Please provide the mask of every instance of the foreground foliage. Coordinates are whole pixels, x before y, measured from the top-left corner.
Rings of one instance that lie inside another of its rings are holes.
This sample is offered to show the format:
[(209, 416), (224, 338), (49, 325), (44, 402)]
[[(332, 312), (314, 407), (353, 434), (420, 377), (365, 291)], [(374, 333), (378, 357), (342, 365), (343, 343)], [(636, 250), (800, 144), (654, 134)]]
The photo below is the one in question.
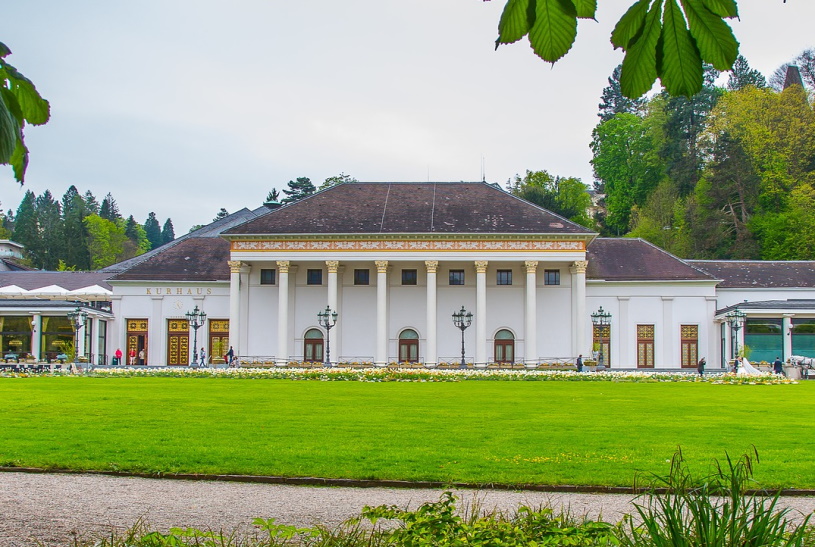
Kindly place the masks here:
[(660, 382), (683, 382), (740, 385), (772, 385), (797, 383), (783, 376), (769, 373), (758, 376), (742, 376), (716, 373), (700, 376), (695, 372), (684, 373), (647, 371), (626, 371), (622, 372), (606, 371), (589, 373), (564, 370), (442, 369), (416, 368), (401, 368), (396, 365), (382, 368), (309, 368), (287, 367), (253, 368), (213, 368), (195, 369), (183, 367), (175, 368), (101, 368), (90, 371), (91, 375), (101, 377), (157, 377), (301, 380), (378, 382), (451, 382), (474, 381), (546, 381), (651, 383)]
[(542, 546), (705, 547), (802, 547), (812, 544), (815, 534), (808, 526), (810, 515), (797, 524), (788, 519), (788, 509), (778, 509), (778, 495), (749, 493), (747, 489), (752, 486), (753, 457), (745, 455), (734, 461), (727, 455), (725, 465), (715, 462), (713, 472), (695, 481), (679, 449), (672, 458), (669, 475), (653, 477), (643, 503), (635, 503), (638, 518), (628, 514), (617, 524), (575, 517), (567, 512), (555, 513), (551, 507), (531, 508), (522, 505), (513, 515), (485, 511), (477, 504), (462, 511), (456, 509), (457, 497), (446, 491), (437, 502), (425, 503), (413, 511), (393, 506), (364, 507), (359, 516), (348, 520), (335, 530), (320, 526), (303, 528), (277, 523), (274, 518), (253, 520), (258, 532), (254, 538), (244, 539), (235, 534), (174, 527), (167, 533), (149, 532), (143, 522), (121, 535), (112, 534), (96, 541), (75, 541), (76, 546), (126, 547), (200, 546), (204, 547), (345, 546), (391, 547), (450, 546)]

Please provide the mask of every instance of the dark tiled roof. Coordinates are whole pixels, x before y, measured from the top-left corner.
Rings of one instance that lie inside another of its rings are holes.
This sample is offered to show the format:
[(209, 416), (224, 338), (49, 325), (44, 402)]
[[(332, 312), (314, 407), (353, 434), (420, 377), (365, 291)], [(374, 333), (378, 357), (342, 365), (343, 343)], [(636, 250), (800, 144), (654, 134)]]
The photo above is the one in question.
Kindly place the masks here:
[(253, 211), (244, 208), (223, 218), (213, 222), (194, 231), (183, 235), (168, 243), (162, 246), (143, 254), (107, 267), (101, 270), (112, 274), (122, 272), (142, 263), (184, 241), (191, 238), (218, 238), (223, 231), (234, 226), (256, 217), (268, 211), (266, 207), (262, 207)]
[(25, 290), (32, 290), (53, 285), (57, 285), (67, 290), (76, 290), (94, 285), (98, 285), (110, 291), (111, 287), (107, 282), (112, 274), (105, 272), (84, 272), (64, 271), (58, 272), (50, 271), (33, 270), (29, 271), (16, 271), (0, 272), (0, 287), (16, 285)]
[(803, 310), (810, 311), (815, 310), (815, 300), (811, 299), (790, 299), (786, 300), (752, 301), (738, 303), (716, 311), (716, 315), (722, 315), (737, 308), (741, 310), (799, 310)]
[(224, 232), (227, 236), (256, 234), (403, 233), (503, 233), (582, 234), (589, 235), (593, 232), (551, 212), (513, 196), (494, 185), (485, 183), (346, 183), (329, 188), (297, 202), (286, 205)]
[(111, 280), (154, 280), (177, 281), (217, 281), (230, 280), (230, 271), (228, 265), (230, 245), (226, 240), (216, 237), (194, 237), (184, 239), (123, 272), (115, 275)]
[(702, 272), (680, 259), (642, 239), (634, 238), (596, 238), (587, 249), (588, 268), (587, 279), (600, 279), (612, 281), (677, 280), (702, 280), (713, 281), (712, 277)]
[(5, 257), (0, 259), (0, 271), (30, 271), (36, 269), (22, 264), (21, 259), (13, 257)]
[(762, 288), (815, 287), (815, 261), (730, 261), (690, 260), (688, 263), (718, 279), (722, 280), (718, 287), (722, 288)]

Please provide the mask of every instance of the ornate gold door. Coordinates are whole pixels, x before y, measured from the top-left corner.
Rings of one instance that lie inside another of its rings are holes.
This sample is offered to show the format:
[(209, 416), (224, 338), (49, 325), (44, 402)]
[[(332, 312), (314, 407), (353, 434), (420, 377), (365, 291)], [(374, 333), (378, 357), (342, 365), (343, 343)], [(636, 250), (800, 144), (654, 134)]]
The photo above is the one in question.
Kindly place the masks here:
[(127, 331), (127, 355), (125, 356), (127, 364), (147, 364), (148, 319), (126, 319)]
[(224, 355), (228, 352), (229, 346), (229, 320), (209, 320), (209, 352), (211, 363), (216, 364), (224, 363)]
[(167, 342), (167, 365), (174, 366), (185, 366), (190, 364), (189, 353), (189, 321), (185, 319), (168, 319)]

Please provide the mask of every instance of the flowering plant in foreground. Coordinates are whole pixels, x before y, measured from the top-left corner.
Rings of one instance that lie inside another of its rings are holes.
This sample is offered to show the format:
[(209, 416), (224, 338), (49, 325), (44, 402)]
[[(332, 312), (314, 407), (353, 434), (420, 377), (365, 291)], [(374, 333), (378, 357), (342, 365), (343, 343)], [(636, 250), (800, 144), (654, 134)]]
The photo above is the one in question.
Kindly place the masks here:
[(730, 374), (708, 374), (702, 377), (695, 373), (644, 371), (620, 371), (584, 372), (548, 370), (453, 369), (375, 367), (371, 368), (300, 368), (296, 367), (207, 369), (175, 368), (96, 368), (86, 375), (101, 377), (149, 377), (267, 379), (380, 382), (449, 382), (472, 381), (565, 381), (588, 382), (678, 382), (738, 385), (773, 385), (798, 383), (779, 375), (767, 374), (756, 376), (738, 376)]

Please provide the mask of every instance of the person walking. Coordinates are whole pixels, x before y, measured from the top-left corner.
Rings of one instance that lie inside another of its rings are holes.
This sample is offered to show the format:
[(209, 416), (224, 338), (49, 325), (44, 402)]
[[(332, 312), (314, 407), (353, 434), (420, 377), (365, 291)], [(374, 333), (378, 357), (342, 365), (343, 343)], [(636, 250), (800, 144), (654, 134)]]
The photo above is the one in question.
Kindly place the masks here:
[(777, 355), (776, 359), (773, 364), (773, 370), (775, 374), (778, 374), (786, 376), (786, 375), (783, 370), (783, 363)]
[(703, 356), (698, 363), (697, 368), (698, 373), (700, 377), (703, 377), (704, 375), (705, 368), (706, 364), (706, 360)]
[(137, 354), (135, 348), (132, 348), (129, 352), (129, 362), (130, 366), (135, 365), (135, 362)]
[(200, 367), (205, 367), (206, 365), (206, 354), (205, 349), (203, 346), (200, 351)]
[(582, 354), (580, 354), (577, 359), (576, 362), (577, 372), (582, 372), (583, 370), (583, 365)]
[(119, 367), (122, 363), (122, 358), (123, 354), (120, 348), (117, 348), (117, 349), (114, 354), (114, 365)]
[(226, 358), (225, 360), (228, 367), (232, 366), (232, 362), (234, 358), (234, 350), (232, 346), (230, 345), (228, 352), (226, 354)]

